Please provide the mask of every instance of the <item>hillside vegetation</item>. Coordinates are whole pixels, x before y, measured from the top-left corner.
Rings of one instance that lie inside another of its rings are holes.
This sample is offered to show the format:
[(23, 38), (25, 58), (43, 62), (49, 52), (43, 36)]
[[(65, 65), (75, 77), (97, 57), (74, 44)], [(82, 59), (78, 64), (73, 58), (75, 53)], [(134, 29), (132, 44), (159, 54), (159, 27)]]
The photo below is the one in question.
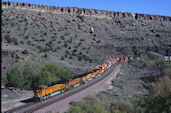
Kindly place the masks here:
[(71, 70), (67, 69), (65, 69), (58, 64), (53, 62), (49, 62), (44, 65), (38, 62), (29, 61), (27, 62), (23, 62), (18, 64), (13, 68), (11, 70), (7, 77), (8, 83), (7, 81), (7, 86), (8, 86), (25, 89), (33, 89), (33, 90), (39, 85), (43, 85), (51, 83), (55, 81), (62, 80), (66, 79), (73, 76), (73, 72)]
[[(169, 61), (159, 60), (153, 61), (155, 60), (143, 61), (129, 61), (129, 65), (135, 65), (146, 64), (140, 69), (136, 68), (140, 71), (148, 71), (145, 69), (149, 69), (152, 67), (156, 67), (155, 70), (159, 70), (159, 72), (156, 76), (156, 73), (150, 73), (150, 78), (149, 77), (149, 76), (142, 77), (139, 77), (138, 72), (129, 76), (130, 72), (128, 74), (127, 70), (123, 70), (123, 75), (120, 76), (125, 78), (127, 79), (120, 79), (123, 81), (121, 86), (117, 83), (121, 80), (116, 78), (113, 89), (109, 91), (105, 91), (98, 94), (94, 96), (89, 96), (78, 102), (72, 102), (70, 107), (67, 113), (92, 113), (90, 112), (97, 113), (160, 113), (169, 113), (170, 111), (171, 99), (171, 69), (171, 62)], [(130, 88), (128, 89), (129, 91), (132, 84), (134, 88), (139, 87), (141, 91), (144, 89), (139, 86), (143, 85), (146, 88), (147, 92), (146, 94), (135, 94), (140, 91), (136, 89), (132, 92), (134, 96), (130, 96), (129, 92), (126, 92), (127, 97), (123, 97), (125, 96), (125, 88)], [(142, 80), (141, 85), (136, 85), (138, 84), (134, 81), (139, 81), (140, 79)], [(121, 87), (121, 93), (118, 89), (117, 91), (117, 95), (113, 92), (120, 87)], [(130, 82), (129, 82), (132, 78), (134, 82), (134, 85)], [(149, 74), (149, 72), (144, 72), (145, 74)], [(145, 79), (145, 77), (147, 77), (146, 80)], [(154, 79), (150, 79), (151, 77)], [(147, 62), (148, 65), (146, 65)], [(128, 83), (130, 84), (125, 84)]]

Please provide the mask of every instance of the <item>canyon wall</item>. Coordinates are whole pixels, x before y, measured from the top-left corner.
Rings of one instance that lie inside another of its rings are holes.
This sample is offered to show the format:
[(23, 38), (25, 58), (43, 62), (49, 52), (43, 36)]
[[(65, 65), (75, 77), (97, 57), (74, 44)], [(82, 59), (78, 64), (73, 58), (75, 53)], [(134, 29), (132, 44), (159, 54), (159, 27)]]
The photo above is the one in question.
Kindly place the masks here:
[(157, 21), (155, 20), (160, 21), (171, 22), (171, 17), (167, 16), (152, 15), (142, 14), (134, 13), (120, 12), (108, 11), (92, 9), (79, 8), (71, 7), (59, 7), (43, 5), (37, 5), (25, 3), (6, 2), (2, 2), (2, 8), (5, 7), (11, 7), (11, 8), (13, 7), (29, 9), (40, 10), (44, 11), (48, 11), (58, 13), (67, 13), (71, 14), (84, 15), (100, 17), (113, 18), (122, 18), (131, 19), (146, 20)]

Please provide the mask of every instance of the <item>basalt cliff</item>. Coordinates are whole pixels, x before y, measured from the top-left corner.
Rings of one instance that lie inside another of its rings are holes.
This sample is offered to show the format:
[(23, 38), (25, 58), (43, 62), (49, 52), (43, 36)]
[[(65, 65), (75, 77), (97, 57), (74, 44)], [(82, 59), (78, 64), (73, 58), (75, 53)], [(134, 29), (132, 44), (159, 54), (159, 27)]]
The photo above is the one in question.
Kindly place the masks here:
[(2, 2), (2, 4), (4, 7), (8, 7), (23, 8), (34, 10), (45, 11), (47, 11), (55, 13), (63, 13), (74, 14), (81, 15), (94, 16), (108, 18), (108, 17), (111, 18), (119, 18), (136, 19), (151, 20), (155, 21), (157, 20), (162, 21), (166, 21), (171, 22), (171, 17), (165, 16), (153, 15), (141, 14), (133, 13), (129, 13), (109, 11), (100, 10), (92, 9), (79, 8), (71, 7), (59, 7), (51, 6), (41, 5), (37, 5), (25, 3), (21, 3), (7, 2)]

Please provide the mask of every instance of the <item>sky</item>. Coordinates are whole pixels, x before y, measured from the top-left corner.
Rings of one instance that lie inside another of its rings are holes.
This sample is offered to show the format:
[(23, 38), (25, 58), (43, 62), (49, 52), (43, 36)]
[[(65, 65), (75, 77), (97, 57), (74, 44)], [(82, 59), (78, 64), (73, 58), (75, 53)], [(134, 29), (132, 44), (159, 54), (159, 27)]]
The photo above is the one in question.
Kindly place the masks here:
[(97, 9), (111, 11), (127, 12), (132, 13), (150, 14), (156, 15), (171, 16), (171, 0), (1, 0), (4, 1), (9, 1), (14, 2), (27, 3), (36, 4), (53, 6), (66, 7), (76, 7), (80, 8)]

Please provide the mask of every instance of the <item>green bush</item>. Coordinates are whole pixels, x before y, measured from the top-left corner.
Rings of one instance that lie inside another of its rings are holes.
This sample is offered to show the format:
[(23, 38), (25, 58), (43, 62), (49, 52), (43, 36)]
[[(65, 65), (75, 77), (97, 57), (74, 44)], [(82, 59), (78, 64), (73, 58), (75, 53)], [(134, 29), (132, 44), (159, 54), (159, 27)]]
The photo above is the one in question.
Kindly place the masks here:
[(50, 71), (50, 75), (51, 74), (62, 80), (70, 77), (73, 76), (73, 72), (71, 70), (67, 69), (65, 69), (58, 64), (53, 62), (49, 62), (45, 64), (45, 68), (49, 73)]
[(140, 62), (140, 60), (134, 59), (130, 59), (132, 60), (128, 60), (128, 62), (129, 64), (137, 62)]
[(171, 70), (170, 72), (171, 68), (171, 62), (170, 61), (162, 60), (158, 60), (154, 62), (156, 63), (155, 64), (159, 69), (162, 75), (166, 75), (171, 76)]
[(83, 57), (79, 55), (78, 57), (77, 55), (77, 58), (80, 62), (83, 58)]
[(49, 56), (46, 54), (44, 55), (42, 56), (46, 58)]
[(70, 54), (69, 59), (72, 59), (72, 56)]
[(10, 86), (20, 88), (22, 88), (24, 83), (24, 78), (22, 72), (19, 70), (21, 69), (19, 69), (15, 67), (16, 68), (13, 68), (7, 76), (8, 81), (7, 85)]
[(7, 43), (11, 43), (12, 42), (12, 38), (11, 40), (10, 35), (5, 35), (4, 39), (5, 38), (7, 42)]
[(149, 96), (145, 97), (138, 98), (133, 101), (133, 105), (135, 110), (139, 113), (169, 113), (169, 111), (171, 103), (171, 96), (170, 98), (171, 90), (171, 80), (168, 76), (164, 76), (158, 80), (154, 83), (152, 85), (151, 89), (149, 89)]
[(28, 55), (30, 53), (26, 50), (25, 50), (21, 53), (24, 54)]
[(64, 56), (63, 57), (62, 55), (61, 60), (64, 60)]
[(147, 52), (148, 57), (152, 60), (154, 60), (163, 59), (163, 55), (160, 54), (152, 51), (148, 51), (150, 52)]
[(146, 60), (148, 61), (144, 61), (144, 67), (151, 67), (156, 65), (155, 62), (156, 61), (150, 60)]
[(51, 75), (51, 73), (46, 70), (45, 70), (41, 71), (41, 72), (39, 76), (37, 76), (36, 80), (35, 84), (36, 82), (35, 86), (42, 85), (43, 84), (47, 84), (53, 82), (55, 81), (53, 80), (58, 80), (55, 76)]
[(63, 47), (67, 47), (68, 46), (67, 43), (64, 43)]
[(18, 40), (15, 38), (13, 38), (12, 40), (16, 46), (17, 44), (18, 46)]
[(101, 106), (99, 105), (101, 104), (88, 104), (84, 102), (78, 102), (78, 104), (76, 104), (70, 107), (68, 111), (66, 112), (69, 113), (110, 113), (106, 110)]
[(44, 65), (43, 65), (38, 62), (29, 61), (27, 62), (20, 63), (14, 67), (8, 75), (7, 79), (8, 81), (8, 86), (17, 87), (25, 89), (33, 89), (39, 85), (47, 84), (58, 80), (62, 80), (70, 77), (73, 76), (73, 72), (71, 70), (67, 69), (66, 69), (62, 67), (58, 64), (54, 62), (49, 62)]
[(18, 45), (18, 40), (15, 38), (10, 38), (10, 35), (5, 35), (4, 39), (5, 38), (8, 44), (9, 43), (14, 42), (15, 45)]
[(162, 97), (166, 97), (170, 95), (171, 93), (171, 80), (168, 76), (164, 76), (160, 78), (156, 81), (158, 82), (152, 83), (152, 88), (149, 90), (151, 97), (157, 97), (158, 96)]
[(151, 89), (149, 90), (149, 94), (148, 96), (144, 96), (128, 99), (131, 101), (125, 103), (122, 99), (121, 103), (120, 100), (118, 101), (113, 102), (113, 99), (109, 96), (105, 94), (97, 94), (96, 97), (93, 97), (89, 96), (85, 98), (84, 99), (84, 100), (77, 102), (72, 102), (70, 107), (67, 113), (106, 113), (104, 112), (109, 113), (168, 113), (170, 112), (171, 98), (171, 79), (167, 76), (163, 76), (154, 83), (153, 82)]
[(24, 44), (24, 42), (22, 41), (19, 42), (22, 44)]
[(27, 42), (27, 45), (30, 45), (31, 43), (31, 41), (29, 39)]

